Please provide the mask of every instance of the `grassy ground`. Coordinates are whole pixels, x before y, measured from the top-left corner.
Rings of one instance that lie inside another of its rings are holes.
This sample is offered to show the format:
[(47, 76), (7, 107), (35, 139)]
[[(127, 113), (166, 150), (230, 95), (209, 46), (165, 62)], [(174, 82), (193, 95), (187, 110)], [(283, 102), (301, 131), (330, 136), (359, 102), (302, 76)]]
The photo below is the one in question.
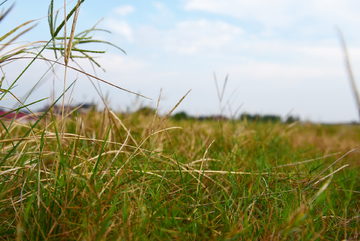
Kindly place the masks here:
[[(106, 111), (72, 115), (67, 118), (64, 133), (59, 132), (62, 122), (60, 117), (48, 115), (25, 139), (19, 140), (31, 128), (27, 125), (14, 123), (8, 134), (3, 129), (1, 136), (0, 232), (3, 239), (15, 239), (117, 240), (210, 239), (225, 240), (250, 239), (273, 240), (285, 239), (296, 240), (322, 240), (359, 239), (359, 204), (360, 186), (358, 152), (353, 152), (338, 161), (340, 157), (360, 143), (358, 126), (328, 126), (308, 124), (295, 124), (291, 125), (263, 123), (197, 121), (191, 120), (176, 121), (169, 120), (161, 121), (153, 115), (138, 113), (119, 115)], [(325, 158), (321, 156), (337, 153), (342, 152)]]

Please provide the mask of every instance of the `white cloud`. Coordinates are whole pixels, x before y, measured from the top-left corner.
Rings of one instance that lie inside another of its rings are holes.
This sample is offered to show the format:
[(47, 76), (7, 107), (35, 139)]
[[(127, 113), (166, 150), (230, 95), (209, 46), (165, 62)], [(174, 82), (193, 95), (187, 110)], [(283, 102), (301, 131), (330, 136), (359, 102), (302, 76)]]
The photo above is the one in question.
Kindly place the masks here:
[(296, 2), (292, 1), (280, 0), (265, 1), (257, 0), (244, 0), (240, 1), (232, 0), (224, 0), (220, 1), (214, 0), (187, 0), (185, 6), (185, 10), (200, 10), (220, 14), (228, 15), (236, 18), (250, 20), (254, 20), (264, 24), (268, 26), (284, 26), (290, 24), (296, 15), (298, 15), (296, 8), (298, 10)]
[(189, 20), (183, 21), (178, 23), (175, 28), (166, 32), (163, 40), (166, 50), (176, 52), (180, 54), (193, 54), (197, 53), (201, 51), (207, 51), (218, 50), (235, 40), (237, 36), (244, 32), (241, 28), (226, 23), (221, 21), (211, 21), (203, 19), (198, 21)]
[(268, 83), (273, 85), (273, 90), (280, 89), (291, 86), (297, 85), (301, 83), (306, 83), (319, 79), (332, 79), (341, 77), (344, 75), (341, 66), (337, 68), (333, 68), (329, 69), (327, 66), (321, 65), (314, 65), (305, 63), (299, 64), (273, 63), (275, 62), (255, 62), (253, 63), (233, 65), (227, 65), (228, 71), (234, 76), (241, 76), (246, 79), (254, 81), (259, 84), (262, 83)]
[(153, 5), (157, 10), (163, 10), (164, 8), (163, 4), (162, 4), (158, 2), (154, 2)]
[(124, 20), (118, 21), (113, 19), (106, 22), (109, 28), (113, 30), (117, 33), (124, 36), (129, 42), (132, 42), (133, 40), (133, 30), (128, 23), (129, 22), (123, 21)]
[(117, 13), (119, 15), (124, 16), (129, 14), (133, 12), (135, 11), (133, 10), (135, 10), (133, 6), (129, 5), (126, 5), (119, 7), (115, 9), (115, 13)]
[(145, 62), (139, 60), (135, 60), (131, 58), (126, 56), (122, 56), (114, 54), (106, 54), (106, 57), (100, 58), (98, 61), (103, 68), (108, 72), (120, 73), (120, 74), (137, 72), (137, 71), (141, 70), (146, 67), (146, 63), (143, 63)]
[(265, 31), (270, 32), (269, 29), (282, 29), (292, 27), (297, 24), (311, 26), (319, 26), (339, 24), (340, 25), (351, 24), (354, 28), (359, 21), (360, 2), (355, 0), (342, 1), (334, 0), (297, 0), (293, 1), (283, 0), (271, 0), (267, 1), (257, 0), (224, 0), (220, 1), (216, 0), (185, 0), (185, 10), (199, 10), (233, 17), (241, 20), (259, 22), (265, 29)]

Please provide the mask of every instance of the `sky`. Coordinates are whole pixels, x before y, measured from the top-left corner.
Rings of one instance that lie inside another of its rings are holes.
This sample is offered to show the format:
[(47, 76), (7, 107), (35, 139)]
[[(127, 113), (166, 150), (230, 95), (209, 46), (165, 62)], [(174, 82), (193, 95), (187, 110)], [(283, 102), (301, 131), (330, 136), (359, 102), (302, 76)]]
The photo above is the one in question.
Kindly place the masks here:
[[(278, 115), (284, 118), (290, 114), (312, 122), (333, 123), (359, 121), (359, 114), (351, 88), (336, 27), (340, 28), (346, 40), (355, 79), (360, 78), (360, 19), (360, 2), (355, 0), (296, 0), (292, 1), (282, 0), (183, 0), (161, 1), (142, 0), (104, 1), (86, 0), (81, 7), (76, 33), (90, 28), (103, 19), (97, 26), (112, 32), (95, 32), (94, 38), (114, 43), (125, 50), (126, 54), (111, 46), (98, 44), (83, 46), (92, 49), (107, 51), (96, 59), (107, 72), (97, 69), (96, 74), (87, 60), (77, 60), (86, 71), (123, 88), (142, 94), (152, 99), (140, 98), (102, 83), (96, 83), (111, 107), (118, 111), (134, 110), (142, 106), (156, 107), (161, 89), (160, 112), (165, 113), (171, 110), (186, 93), (192, 89), (174, 112), (184, 111), (195, 116), (221, 114), (238, 117), (241, 113)], [(12, 28), (28, 20), (47, 16), (49, 1), (41, 0), (34, 1), (18, 0), (10, 14), (0, 24), (0, 36)], [(77, 78), (77, 83), (69, 98), (72, 103), (92, 102), (100, 104), (101, 100), (92, 83), (85, 76), (69, 70), (67, 74), (67, 84)], [(62, 94), (64, 68), (58, 65), (55, 76), (48, 73), (26, 103), (42, 98)], [(29, 89), (38, 81), (49, 66), (38, 60), (20, 79), (13, 91), (17, 96), (24, 97)], [(47, 17), (37, 21), (38, 25), (22, 37), (22, 41), (50, 40)], [(30, 60), (22, 60), (2, 67), (6, 74), (5, 86), (9, 86)], [(218, 96), (214, 75), (215, 73), (220, 90), (228, 74), (228, 80), (221, 102)], [(3, 100), (0, 106), (14, 106), (14, 100)], [(7, 9), (14, 1), (7, 0), (0, 8)], [(55, 9), (62, 7), (65, 1), (55, 1)], [(50, 103), (50, 98), (32, 108)], [(68, 10), (76, 3), (68, 1)], [(54, 58), (51, 52), (46, 52), (46, 56)], [(59, 19), (64, 15), (60, 12)]]

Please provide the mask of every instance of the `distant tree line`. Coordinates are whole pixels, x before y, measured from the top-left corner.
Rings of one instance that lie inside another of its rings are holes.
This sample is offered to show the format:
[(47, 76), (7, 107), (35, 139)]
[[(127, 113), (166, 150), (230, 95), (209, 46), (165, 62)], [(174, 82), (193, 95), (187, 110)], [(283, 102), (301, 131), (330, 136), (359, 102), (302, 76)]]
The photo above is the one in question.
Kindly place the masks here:
[[(264, 115), (256, 114), (252, 115), (247, 113), (242, 113), (238, 119), (239, 120), (245, 120), (253, 122), (279, 122), (292, 123), (300, 120), (300, 118), (298, 117), (293, 116), (289, 116), (283, 121), (281, 117), (277, 115)], [(172, 119), (177, 121), (184, 120), (192, 119), (201, 120), (228, 120), (230, 119), (224, 116), (218, 115), (203, 116), (197, 117), (189, 116), (186, 112), (182, 111), (175, 114), (171, 117)]]
[[(252, 121), (267, 122), (282, 122), (282, 118), (280, 116), (276, 115), (263, 115), (255, 114), (253, 115), (245, 113), (240, 116), (241, 121), (242, 120)], [(289, 116), (285, 119), (284, 123), (292, 123), (300, 120), (300, 118), (299, 117)]]
[[(251, 122), (270, 122), (275, 123), (277, 122), (292, 123), (300, 120), (300, 118), (295, 116), (288, 116), (284, 121), (281, 116), (275, 115), (271, 115), (267, 114), (265, 115), (255, 114), (253, 115), (246, 113), (241, 114), (238, 118), (234, 119), (229, 119), (228, 117), (221, 115), (216, 115), (202, 116), (196, 117), (189, 115), (184, 111), (183, 111), (175, 113), (171, 117), (171, 119), (175, 121), (188, 120), (212, 121), (224, 120), (222, 121), (230, 120), (245, 120)], [(153, 108), (149, 107), (142, 107), (138, 109), (135, 113), (147, 116), (150, 115), (154, 115), (156, 111)]]

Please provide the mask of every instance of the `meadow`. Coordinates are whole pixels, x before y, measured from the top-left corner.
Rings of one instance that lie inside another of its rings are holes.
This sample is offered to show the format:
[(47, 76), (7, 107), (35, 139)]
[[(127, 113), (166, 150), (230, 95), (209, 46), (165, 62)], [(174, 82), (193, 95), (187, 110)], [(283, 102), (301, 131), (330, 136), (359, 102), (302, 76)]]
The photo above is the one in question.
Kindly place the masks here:
[[(156, 111), (136, 111), (129, 113), (115, 113), (107, 104), (103, 110), (94, 109), (84, 113), (66, 108), (63, 96), (73, 86), (64, 80), (64, 93), (55, 99), (53, 105), (42, 113), (28, 112), (35, 120), (31, 122), (23, 122), (16, 118), (10, 119), (0, 119), (0, 239), (6, 240), (243, 240), (360, 240), (359, 227), (360, 193), (359, 158), (360, 126), (356, 124), (326, 125), (296, 121), (291, 123), (251, 120), (218, 120), (178, 119), (172, 118), (177, 106), (166, 116), (159, 115)], [(77, 44), (100, 42), (87, 36), (94, 28), (76, 35), (74, 26), (68, 32), (67, 38), (57, 36), (67, 25), (75, 26), (79, 6), (84, 1), (79, 1), (69, 13), (68, 18), (56, 26), (51, 4), (49, 10), (49, 20), (52, 36), (46, 45), (40, 45), (35, 52), (33, 45), (14, 48), (4, 53), (0, 52), (0, 65), (16, 64), (17, 58), (30, 58), (29, 68), (35, 59), (42, 59), (41, 51), (55, 51), (55, 60), (50, 63), (65, 65), (64, 69), (70, 68), (76, 52), (96, 64), (89, 51), (77, 48)], [(2, 86), (0, 100), (10, 95), (19, 100), (19, 108), (8, 111), (15, 114), (31, 108), (31, 104), (25, 104), (12, 93), (18, 79), (14, 79), (9, 87)], [(32, 28), (21, 30), (26, 24), (9, 33), (0, 34), (0, 51), (10, 47), (16, 38), (6, 39), (20, 29), (20, 37)], [(53, 111), (55, 104), (63, 105), (60, 112)], [(1, 20), (12, 11), (5, 11), (1, 15)], [(93, 80), (97, 77), (81, 72)]]

